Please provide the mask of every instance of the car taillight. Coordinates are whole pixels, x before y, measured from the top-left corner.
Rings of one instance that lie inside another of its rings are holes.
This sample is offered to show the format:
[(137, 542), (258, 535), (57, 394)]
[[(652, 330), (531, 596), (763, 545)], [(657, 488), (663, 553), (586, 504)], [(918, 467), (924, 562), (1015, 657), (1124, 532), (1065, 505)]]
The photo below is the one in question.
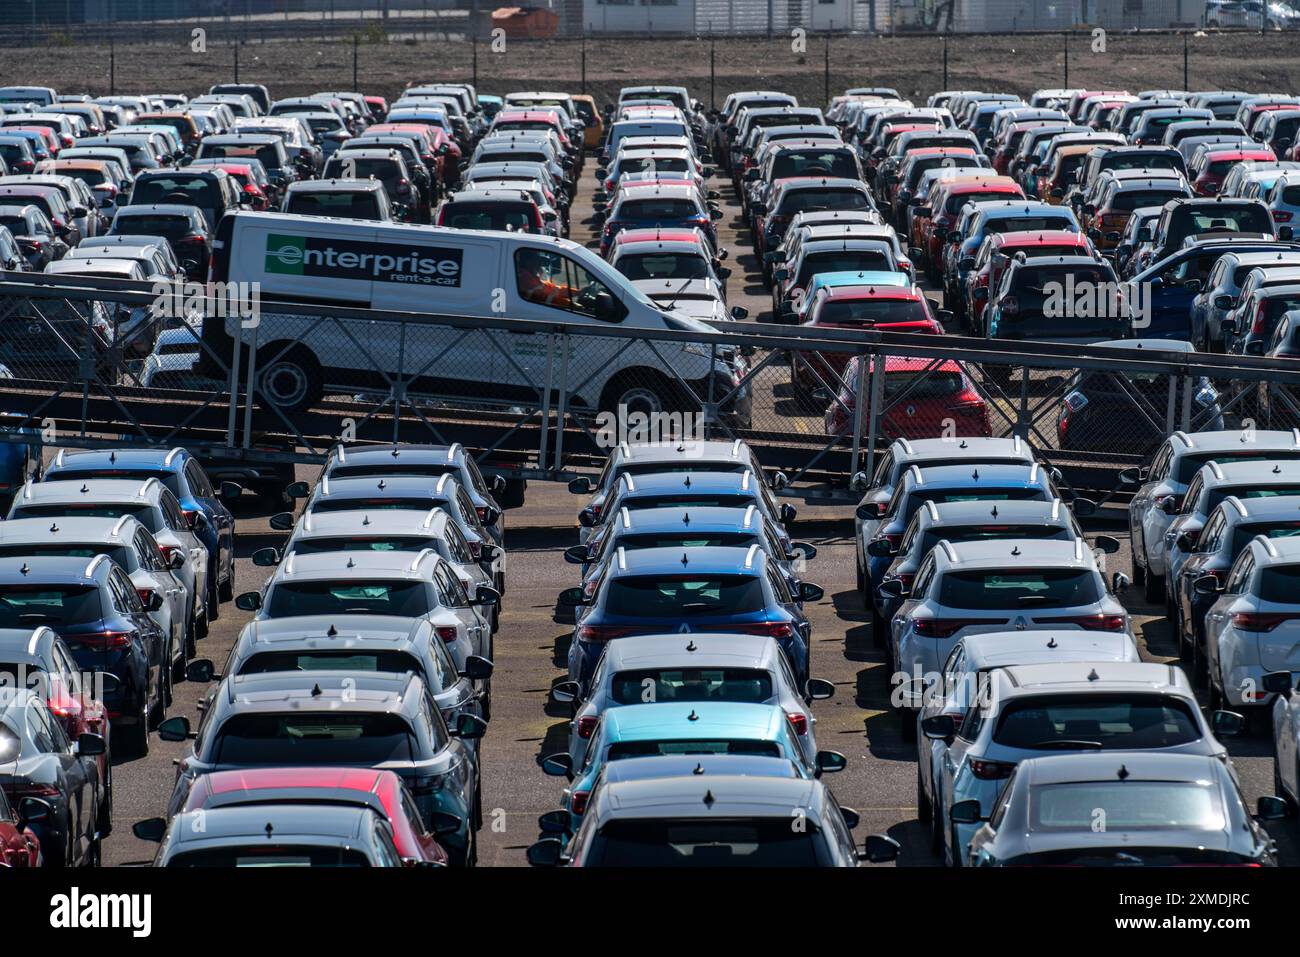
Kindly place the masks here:
[(31, 782), (17, 782), (7, 786), (5, 790), (10, 795), (10, 803), (15, 805), (23, 798), (29, 797), (44, 799), (58, 798), (61, 792), (56, 785)]
[(591, 513), (594, 520), (599, 521), (601, 517), (603, 509), (603, 504), (594, 504), (590, 506)]
[(456, 641), (457, 637), (457, 629), (453, 626), (438, 626), (435, 630), (438, 637), (446, 644)]
[(601, 642), (623, 637), (631, 633), (632, 629), (626, 626), (582, 625), (575, 632), (576, 639), (591, 642)]
[(794, 627), (788, 622), (761, 622), (763, 623), (744, 624), (733, 627), (720, 627), (719, 630), (734, 630), (746, 634), (767, 636), (779, 639), (784, 639), (792, 637), (794, 633)]
[(1275, 222), (1283, 223), (1287, 223), (1291, 221), (1293, 217), (1292, 213), (1288, 211), (1275, 210), (1273, 213), (1273, 218)]
[(29, 159), (18, 159), (15, 164), (19, 169), (28, 172), (34, 169), (35, 165), (34, 161)]
[(973, 775), (977, 778), (983, 780), (997, 780), (1009, 777), (1016, 767), (1014, 763), (971, 758), (969, 763)]
[(1258, 306), (1253, 322), (1251, 331), (1253, 335), (1263, 335), (1266, 330), (1267, 302), (1262, 300)]
[(196, 520), (199, 513), (198, 510), (184, 509), (182, 511), (188, 526), (192, 528)]
[(586, 739), (590, 739), (597, 725), (598, 721), (597, 716), (593, 715), (584, 715), (579, 719), (577, 729), (578, 738)]
[(801, 736), (806, 735), (808, 726), (807, 717), (804, 713), (798, 712), (787, 712), (787, 717), (796, 733)]
[(480, 561), (482, 552), (482, 543), (479, 541), (469, 541), (468, 543), (472, 558), (476, 561)]
[(142, 603), (147, 607), (151, 600), (154, 594), (154, 590), (151, 588), (137, 588), (137, 593)]
[(981, 408), (985, 407), (985, 401), (980, 395), (972, 390), (966, 390), (951, 403), (950, 408), (960, 410), (964, 409), (967, 410)]
[(573, 814), (580, 817), (585, 811), (589, 799), (590, 791), (579, 790), (571, 793), (570, 800), (570, 809)]
[(1126, 625), (1125, 615), (1099, 614), (1094, 615), (1072, 616), (1041, 618), (1034, 617), (1035, 622), (1041, 624), (1070, 624), (1077, 625), (1086, 630), (1114, 632), (1123, 631)]
[(917, 635), (925, 637), (948, 638), (963, 628), (972, 625), (990, 625), (1005, 624), (1008, 619), (970, 619), (948, 618), (915, 618), (914, 623), (914, 629)]
[(1271, 631), (1283, 622), (1295, 619), (1296, 615), (1288, 614), (1246, 613), (1233, 613), (1231, 620), (1233, 627), (1242, 631), (1262, 633)]
[(132, 632), (106, 631), (102, 632), (75, 636), (72, 640), (81, 646), (105, 650), (114, 650), (129, 647), (132, 639)]
[(193, 234), (178, 240), (178, 243), (190, 245), (203, 244), (206, 242), (206, 237), (198, 234)]
[(476, 506), (475, 510), (478, 516), (480, 522), (486, 524), (487, 520), (487, 506)]

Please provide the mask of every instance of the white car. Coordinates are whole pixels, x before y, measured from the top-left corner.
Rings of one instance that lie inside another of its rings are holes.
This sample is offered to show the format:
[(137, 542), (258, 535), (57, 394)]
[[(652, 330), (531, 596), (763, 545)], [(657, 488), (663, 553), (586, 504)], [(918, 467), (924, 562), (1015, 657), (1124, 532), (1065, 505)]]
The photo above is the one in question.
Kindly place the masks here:
[[(905, 732), (912, 726), (912, 716), (906, 712), (921, 707), (926, 674), (937, 673), (957, 640), (971, 633), (1038, 630), (1131, 634), (1129, 613), (1111, 592), (1090, 546), (1080, 539), (1072, 542), (1005, 539), (954, 544), (945, 541), (938, 543), (920, 565), (911, 589), (897, 579), (881, 585), (881, 592), (905, 598), (891, 623), (890, 657), (897, 699), (904, 711)], [(1115, 587), (1122, 589), (1128, 580), (1116, 572)]]
[(948, 814), (954, 803), (978, 800), (982, 816), (988, 816), (1006, 780), (1021, 760), (1069, 751), (1152, 751), (1220, 757), (1232, 772), (1226, 749), (1215, 735), (1237, 734), (1244, 722), (1239, 714), (1218, 711), (1207, 723), (1186, 674), (1176, 666), (1142, 662), (1079, 662), (1064, 664), (1036, 664), (993, 669), (985, 693), (966, 710), (959, 722), (946, 713), (929, 718), (921, 728), (926, 737), (942, 745), (934, 763), (932, 827), (936, 847), (948, 865), (962, 866), (978, 823), (954, 823)]
[(551, 697), (557, 703), (572, 704), (574, 711), (570, 724), (569, 749), (575, 767), (580, 767), (598, 720), (609, 708), (647, 703), (727, 701), (779, 705), (786, 714), (809, 763), (815, 760), (817, 749), (815, 732), (817, 720), (810, 707), (812, 701), (832, 698), (835, 686), (824, 679), (810, 678), (802, 690), (775, 639), (733, 634), (673, 634), (633, 636), (610, 643), (592, 677), (589, 697), (579, 701), (577, 681), (564, 681), (551, 688)]
[(1271, 539), (1262, 535), (1255, 537), (1238, 556), (1222, 586), (1215, 577), (1207, 575), (1193, 583), (1197, 593), (1220, 596), (1205, 614), (1206, 651), (1211, 705), (1258, 709), (1269, 704), (1270, 694), (1263, 686), (1264, 675), (1282, 670), (1300, 671), (1300, 539), (1290, 538)]
[(1149, 467), (1128, 469), (1120, 473), (1121, 484), (1140, 486), (1130, 502), (1129, 517), (1135, 580), (1145, 586), (1145, 597), (1152, 602), (1164, 599), (1163, 577), (1166, 573), (1164, 535), (1179, 510), (1188, 486), (1201, 468), (1209, 462), (1246, 458), (1300, 459), (1300, 429), (1288, 431), (1248, 430), (1203, 431), (1193, 435), (1180, 431), (1169, 437), (1155, 453)]

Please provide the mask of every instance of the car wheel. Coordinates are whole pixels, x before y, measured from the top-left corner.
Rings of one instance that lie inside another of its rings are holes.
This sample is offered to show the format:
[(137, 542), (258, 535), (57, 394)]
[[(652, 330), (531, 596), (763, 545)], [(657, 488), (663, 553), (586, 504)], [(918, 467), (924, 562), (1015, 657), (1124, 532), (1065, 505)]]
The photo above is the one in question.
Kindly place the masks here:
[(263, 354), (279, 355), (273, 361), (262, 367), (258, 376), (258, 403), (265, 407), (278, 408), (286, 412), (302, 411), (318, 401), (323, 391), (320, 368), (314, 357), (308, 350), (301, 348), (292, 348), (280, 355), (287, 343), (274, 343), (264, 348)]
[(866, 589), (865, 576), (860, 559), (855, 559), (856, 589), (866, 602)]
[(1133, 564), (1133, 583), (1141, 587), (1145, 585), (1147, 575), (1145, 566), (1138, 562), (1134, 557)]
[(210, 622), (220, 619), (220, 591), (216, 581), (216, 576), (214, 571), (209, 577), (210, 582), (207, 592), (207, 599), (205, 608), (207, 620)]
[(172, 697), (172, 668), (169, 656), (159, 668), (159, 675), (157, 681), (157, 699), (149, 714), (149, 720), (146, 725), (151, 730), (156, 729), (159, 723), (165, 718), (166, 708)]
[(132, 756), (142, 758), (148, 756), (150, 747), (149, 730), (150, 716), (148, 706), (144, 702), (137, 715), (137, 719), (135, 723), (124, 728), (123, 741), (126, 751)]
[(187, 624), (185, 631), (185, 639), (186, 656), (188, 660), (198, 656), (195, 622), (191, 621)]
[(219, 585), (218, 593), (219, 603), (225, 603), (232, 601), (234, 597), (233, 587), (234, 569), (232, 567), (226, 581)]
[(1189, 651), (1191, 679), (1194, 686), (1201, 687), (1205, 685), (1208, 675), (1208, 657), (1206, 643), (1206, 638), (1204, 634), (1198, 635), (1194, 624), (1191, 638)]
[(192, 621), (191, 626), (196, 639), (203, 639), (207, 637), (209, 632), (209, 626), (206, 614), (199, 615)]
[[(178, 659), (174, 661), (169, 658), (169, 676), (167, 685), (168, 697), (167, 704), (171, 704), (173, 699), (172, 692), (175, 683), (179, 683), (185, 681), (185, 672), (190, 656), (184, 642), (182, 642), (182, 652)], [(170, 645), (168, 652), (170, 656)]]
[(1143, 595), (1145, 600), (1150, 603), (1157, 604), (1162, 600), (1164, 592), (1163, 585), (1163, 576), (1158, 576), (1148, 570), (1144, 580)]
[(680, 400), (673, 398), (676, 391), (662, 374), (652, 370), (628, 370), (619, 375), (605, 388), (600, 405), (600, 410), (620, 414), (620, 409), (625, 408), (627, 413), (638, 412), (651, 416), (675, 409), (683, 404)]

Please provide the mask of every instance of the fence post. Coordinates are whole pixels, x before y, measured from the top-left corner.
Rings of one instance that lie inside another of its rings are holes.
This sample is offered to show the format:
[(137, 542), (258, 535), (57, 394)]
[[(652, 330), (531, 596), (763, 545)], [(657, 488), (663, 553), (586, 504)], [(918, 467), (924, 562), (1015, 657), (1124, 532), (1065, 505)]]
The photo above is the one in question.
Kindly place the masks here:
[(880, 407), (883, 398), (884, 370), (887, 359), (883, 353), (871, 356), (871, 368), (869, 424), (867, 454), (867, 474), (869, 479), (874, 473), (880, 421)]
[(772, 40), (774, 33), (774, 0), (767, 0), (767, 39)]
[[(561, 361), (559, 398), (556, 420), (556, 441), (554, 463), (554, 471), (558, 473), (562, 467), (564, 418), (567, 412), (569, 363), (569, 335), (566, 331), (560, 335)], [(544, 463), (539, 462), (539, 467), (544, 467)]]
[(949, 90), (949, 41), (947, 35), (943, 39), (943, 90)]
[(244, 426), (241, 445), (244, 449), (248, 449), (251, 443), (256, 365), (257, 348), (260, 328), (260, 324), (252, 327), (252, 341), (250, 345), (248, 361)]
[[(237, 335), (232, 338), (234, 349), (230, 362), (230, 403), (227, 427), (227, 448), (235, 448), (235, 437), (236, 419), (238, 414), (240, 379), (240, 369), (243, 350), (242, 335)], [(210, 309), (212, 300), (208, 299), (205, 303), (205, 310)], [(213, 317), (205, 314), (204, 321), (209, 322), (213, 321)], [(246, 401), (251, 401), (251, 395), (246, 397)]]
[(1180, 428), (1184, 431), (1191, 431), (1191, 409), (1194, 380), (1192, 376), (1183, 376), (1183, 388), (1182, 405), (1180, 419)]
[(851, 457), (848, 471), (850, 482), (858, 469), (861, 452), (862, 422), (866, 403), (861, 399), (868, 394), (869, 383), (868, 378), (868, 368), (870, 359), (868, 355), (860, 353), (858, 357), (859, 364), (857, 372), (856, 394), (859, 398), (855, 403), (854, 414)]
[(1189, 40), (1188, 35), (1185, 31), (1183, 34), (1183, 89), (1190, 89), (1189, 80)]
[(547, 356), (546, 371), (540, 425), (540, 436), (538, 456), (538, 469), (544, 469), (549, 443), (551, 403), (554, 361), (555, 333), (547, 333)]
[(354, 34), (353, 39), (353, 52), (352, 89), (355, 90), (359, 88), (358, 79), (358, 70), (359, 48), (360, 34)]
[(1064, 60), (1064, 67), (1063, 88), (1069, 89), (1069, 36), (1068, 32), (1063, 34)]
[(1017, 417), (1017, 432), (1026, 443), (1030, 440), (1031, 424), (1029, 417), (1029, 391), (1030, 369), (1027, 365), (1022, 368), (1020, 395)]
[(1166, 425), (1165, 430), (1166, 434), (1172, 434), (1175, 430), (1176, 395), (1177, 391), (1177, 381), (1174, 375), (1170, 373), (1168, 383), (1168, 388), (1166, 416)]

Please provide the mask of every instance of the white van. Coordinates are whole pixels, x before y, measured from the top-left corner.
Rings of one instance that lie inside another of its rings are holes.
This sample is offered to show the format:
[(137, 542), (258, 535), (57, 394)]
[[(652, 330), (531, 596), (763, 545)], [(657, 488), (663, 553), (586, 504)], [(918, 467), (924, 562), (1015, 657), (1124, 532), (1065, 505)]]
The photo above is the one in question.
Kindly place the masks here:
[[(711, 326), (657, 305), (602, 259), (577, 243), (543, 236), (238, 211), (223, 218), (213, 245), (213, 282), (261, 283), (261, 301), (318, 304), (326, 316), (330, 305), (410, 313), (520, 319), (649, 330), (714, 331)], [(256, 335), (259, 384), (265, 401), (287, 411), (308, 407), (325, 395), (389, 391), (389, 375), (404, 378), (408, 395), (472, 400), (476, 404), (507, 406), (536, 402), (547, 378), (546, 336), (440, 326), (353, 319), (334, 321), (277, 312), (264, 305), (258, 323), (242, 323), (237, 316), (205, 321), (204, 338), (218, 358), (231, 355), (233, 336), (250, 345)], [(696, 407), (676, 378), (687, 381), (697, 397), (708, 399), (711, 376), (715, 401), (730, 393), (746, 370), (739, 350), (700, 344), (580, 336), (569, 338), (569, 407), (576, 411), (685, 411)], [(746, 386), (723, 411), (730, 423), (748, 427), (751, 397)], [(561, 357), (556, 355), (556, 388)]]

